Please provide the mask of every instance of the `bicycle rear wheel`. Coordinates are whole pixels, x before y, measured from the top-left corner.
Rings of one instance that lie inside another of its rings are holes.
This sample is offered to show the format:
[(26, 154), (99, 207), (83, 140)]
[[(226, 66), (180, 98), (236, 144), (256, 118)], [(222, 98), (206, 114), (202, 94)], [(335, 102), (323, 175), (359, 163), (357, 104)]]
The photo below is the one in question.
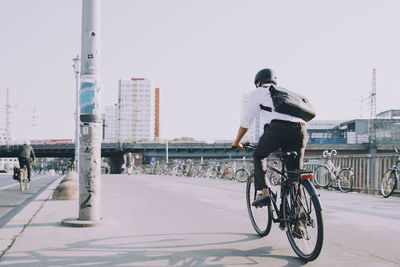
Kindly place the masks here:
[(353, 172), (349, 169), (346, 168), (341, 170), (338, 175), (338, 186), (340, 190), (341, 191), (345, 193), (349, 192), (352, 189), (354, 176)]
[(392, 194), (395, 189), (397, 185), (397, 174), (395, 170), (391, 169), (390, 169), (388, 170), (387, 170), (382, 178), (381, 183), (381, 192), (383, 196), (383, 197), (387, 198), (388, 197)]
[(20, 170), (23, 170), (21, 171), (20, 172), (20, 181), (19, 179), (20, 185), (20, 190), (23, 191), (27, 190), (28, 189), (27, 182), (27, 169), (25, 168)]
[(272, 223), (272, 210), (271, 206), (255, 207), (250, 204), (256, 199), (257, 193), (255, 189), (254, 180), (254, 176), (248, 177), (246, 188), (246, 197), (247, 207), (250, 219), (254, 229), (261, 236), (267, 236), (270, 231)]
[(290, 244), (297, 255), (304, 260), (309, 261), (315, 260), (319, 255), (321, 251), (323, 242), (323, 222), (321, 210), (321, 205), (315, 189), (309, 180), (305, 180), (300, 182), (293, 182), (289, 184), (287, 192), (283, 200), (284, 204), (283, 216), (286, 220), (287, 231), (286, 233)]
[(235, 175), (235, 179), (240, 182), (245, 182), (249, 179), (250, 175), (250, 174), (246, 169), (242, 168), (237, 170), (236, 169)]
[(25, 182), (24, 178), (21, 177), (19, 183), (20, 181), (20, 190), (23, 191), (25, 190)]
[(323, 165), (321, 165), (317, 167), (314, 172), (314, 180), (317, 186), (321, 187), (326, 188), (329, 186), (331, 179), (331, 173), (329, 169), (325, 166)]

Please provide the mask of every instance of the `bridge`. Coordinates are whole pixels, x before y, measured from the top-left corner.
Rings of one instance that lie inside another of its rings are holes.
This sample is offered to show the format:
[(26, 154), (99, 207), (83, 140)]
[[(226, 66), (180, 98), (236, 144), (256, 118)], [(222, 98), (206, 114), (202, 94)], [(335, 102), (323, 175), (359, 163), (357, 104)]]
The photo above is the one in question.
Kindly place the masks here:
[[(187, 158), (198, 159), (202, 158), (207, 159), (211, 158), (215, 159), (222, 158), (237, 158), (248, 157), (252, 155), (252, 151), (238, 151), (232, 150), (230, 142), (211, 143), (197, 142), (190, 142), (174, 143), (172, 142), (168, 144), (168, 157), (171, 159)], [(131, 152), (139, 155), (140, 162), (148, 163), (151, 157), (155, 157), (159, 159), (166, 159), (166, 144), (158, 142), (139, 142), (137, 143), (102, 143), (100, 156), (110, 158), (112, 163), (112, 169), (119, 168), (122, 164), (124, 154)], [(335, 149), (341, 154), (366, 154), (370, 153), (372, 145), (366, 143), (364, 144), (308, 144), (306, 148), (306, 155), (321, 155), (322, 151), (329, 149)], [(64, 145), (32, 145), (37, 157), (52, 157), (73, 158), (75, 150), (74, 144), (66, 144)], [(0, 157), (6, 158), (13, 157), (17, 157), (19, 153), (20, 145), (13, 145), (9, 146), (3, 145), (0, 148)], [(378, 153), (383, 153), (392, 152), (394, 146), (398, 146), (398, 144), (376, 144), (374, 150)]]

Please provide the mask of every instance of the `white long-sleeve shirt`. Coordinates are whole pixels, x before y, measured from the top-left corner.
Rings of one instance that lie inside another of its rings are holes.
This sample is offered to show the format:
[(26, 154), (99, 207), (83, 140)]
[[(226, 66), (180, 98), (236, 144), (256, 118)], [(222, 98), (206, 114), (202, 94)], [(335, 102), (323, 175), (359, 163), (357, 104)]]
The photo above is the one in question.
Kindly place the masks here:
[[(269, 89), (268, 85), (265, 86), (268, 88), (262, 87), (257, 88), (252, 91), (249, 96), (248, 102), (245, 110), (241, 119), (240, 126), (248, 129), (252, 124), (259, 111), (261, 110), (261, 117), (265, 123), (269, 123), (273, 120), (281, 120), (295, 122), (306, 122), (300, 118), (280, 113), (275, 111)], [(271, 112), (260, 109), (260, 104), (266, 107), (269, 107), (273, 110)], [(279, 88), (279, 87), (280, 86), (273, 86)]]

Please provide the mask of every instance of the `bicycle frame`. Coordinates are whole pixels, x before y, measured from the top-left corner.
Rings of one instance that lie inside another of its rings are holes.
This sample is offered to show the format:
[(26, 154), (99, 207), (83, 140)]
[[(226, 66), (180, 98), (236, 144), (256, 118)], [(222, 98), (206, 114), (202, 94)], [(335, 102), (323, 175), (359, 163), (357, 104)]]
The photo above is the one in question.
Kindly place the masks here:
[(340, 164), (337, 168), (333, 163), (332, 160), (329, 158), (327, 161), (327, 165), (324, 166), (327, 166), (331, 173), (334, 174), (335, 180), (340, 170)]
[[(273, 207), (273, 212), (275, 212), (276, 217), (275, 218), (273, 213), (272, 214), (272, 219), (274, 223), (289, 221), (291, 220), (288, 218), (283, 218), (282, 213), (282, 208), (283, 198), (286, 196), (288, 188), (288, 184), (294, 181), (296, 181), (300, 182), (300, 174), (299, 172), (299, 177), (291, 178), (288, 177), (287, 173), (290, 173), (290, 171), (285, 171), (286, 164), (282, 159), (282, 166), (281, 170), (267, 163), (267, 168), (265, 171), (266, 174), (268, 168), (269, 169), (279, 175), (281, 179), (280, 196), (280, 201), (279, 205), (280, 207), (278, 208), (277, 198), (277, 194), (272, 191), (271, 187), (268, 187), (269, 192), (271, 197), (271, 202), (274, 208)], [(303, 173), (312, 173), (309, 171), (307, 171)], [(316, 196), (316, 194), (318, 193), (314, 192)]]

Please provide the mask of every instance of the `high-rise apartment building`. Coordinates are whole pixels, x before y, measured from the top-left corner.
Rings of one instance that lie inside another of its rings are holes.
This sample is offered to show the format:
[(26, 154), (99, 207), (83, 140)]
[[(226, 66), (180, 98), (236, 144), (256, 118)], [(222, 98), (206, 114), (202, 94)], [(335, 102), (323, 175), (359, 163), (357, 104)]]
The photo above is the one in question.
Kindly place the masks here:
[(105, 133), (105, 137), (106, 141), (111, 141), (118, 140), (122, 142), (138, 141), (143, 140), (150, 140), (152, 123), (151, 108), (152, 104), (151, 99), (151, 81), (144, 78), (133, 78), (129, 80), (119, 80), (118, 91), (119, 89), (118, 104), (114, 107), (106, 107), (106, 123), (107, 127)]
[(117, 141), (118, 131), (118, 106), (119, 105), (115, 104), (112, 106), (106, 106), (105, 109), (105, 121), (104, 138), (106, 142), (115, 142)]
[(158, 139), (160, 136), (160, 99), (160, 90), (159, 88), (155, 88), (155, 113), (154, 117), (155, 122), (154, 133), (154, 139)]

